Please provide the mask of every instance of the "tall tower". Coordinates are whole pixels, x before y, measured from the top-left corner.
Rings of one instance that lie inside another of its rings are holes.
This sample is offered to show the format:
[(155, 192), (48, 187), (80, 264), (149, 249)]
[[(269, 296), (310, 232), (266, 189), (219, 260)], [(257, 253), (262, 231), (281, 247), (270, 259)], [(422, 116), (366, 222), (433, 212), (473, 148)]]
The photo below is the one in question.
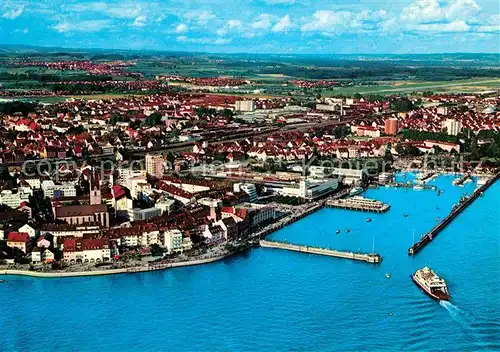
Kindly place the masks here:
[(90, 204), (92, 205), (101, 204), (101, 199), (100, 180), (98, 175), (95, 171), (95, 169), (92, 169), (92, 172), (90, 178)]

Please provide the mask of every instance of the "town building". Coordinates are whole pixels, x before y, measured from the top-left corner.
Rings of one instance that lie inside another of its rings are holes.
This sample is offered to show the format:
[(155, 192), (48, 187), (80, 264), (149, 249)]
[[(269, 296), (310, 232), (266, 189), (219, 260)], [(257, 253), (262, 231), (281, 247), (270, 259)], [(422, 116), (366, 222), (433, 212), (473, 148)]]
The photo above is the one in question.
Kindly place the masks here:
[(162, 178), (164, 174), (164, 168), (165, 160), (163, 156), (158, 154), (147, 154), (145, 157), (146, 170), (147, 174), (158, 179)]
[(446, 119), (443, 123), (442, 127), (446, 130), (447, 134), (455, 136), (459, 134), (462, 128), (462, 124), (460, 121), (453, 119)]
[(257, 201), (258, 196), (255, 184), (247, 183), (234, 183), (233, 188), (234, 192), (245, 192), (249, 197), (249, 202), (253, 203), (253, 202)]
[(19, 207), (22, 202), (28, 202), (29, 198), (33, 193), (30, 187), (20, 187), (16, 190), (4, 190), (0, 192), (0, 204), (4, 204), (14, 209)]
[(98, 223), (104, 227), (109, 227), (109, 215), (108, 210), (106, 205), (102, 204), (95, 204), (93, 205), (80, 205), (60, 206), (55, 208), (54, 212), (55, 218), (66, 222), (71, 225), (81, 225), (89, 223)]
[(56, 184), (51, 180), (45, 180), (41, 183), (41, 187), (45, 197), (51, 198), (56, 197), (54, 198), (67, 197), (76, 197), (76, 189), (74, 185), (69, 183), (61, 184)]
[(237, 100), (235, 103), (235, 110), (238, 111), (247, 112), (251, 112), (255, 110), (256, 109), (256, 105), (254, 101), (252, 100)]
[(398, 131), (398, 119), (396, 118), (389, 118), (385, 120), (384, 125), (384, 133), (387, 135), (397, 135)]
[(31, 247), (31, 240), (28, 234), (27, 233), (15, 232), (11, 232), (8, 234), (7, 245), (7, 246), (13, 248), (17, 248), (24, 252), (26, 254), (30, 251)]
[(183, 236), (181, 231), (177, 229), (172, 229), (174, 230), (169, 230), (165, 231), (163, 243), (165, 248), (167, 248), (168, 252), (169, 253), (173, 253), (180, 252), (184, 249), (182, 248), (183, 242)]

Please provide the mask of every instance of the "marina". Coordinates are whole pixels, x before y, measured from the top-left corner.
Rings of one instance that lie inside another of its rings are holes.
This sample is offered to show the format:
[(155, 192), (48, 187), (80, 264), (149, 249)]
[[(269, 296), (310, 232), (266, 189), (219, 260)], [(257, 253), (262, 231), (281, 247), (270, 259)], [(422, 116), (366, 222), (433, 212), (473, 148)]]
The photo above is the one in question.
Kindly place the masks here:
[(492, 185), (500, 178), (500, 173), (498, 173), (484, 184), (475, 190), (472, 195), (468, 197), (464, 196), (458, 205), (455, 205), (449, 215), (444, 218), (444, 219), (428, 232), (417, 242), (412, 245), (408, 250), (408, 255), (411, 256), (415, 255), (417, 253), (433, 240), (436, 236), (462, 212), (488, 189)]
[(281, 242), (270, 241), (260, 240), (260, 246), (264, 248), (273, 248), (293, 251), (311, 254), (321, 255), (352, 260), (358, 261), (362, 261), (373, 264), (378, 264), (382, 262), (382, 258), (379, 254), (373, 253), (357, 253), (344, 251), (340, 251), (331, 249), (315, 247), (290, 244)]

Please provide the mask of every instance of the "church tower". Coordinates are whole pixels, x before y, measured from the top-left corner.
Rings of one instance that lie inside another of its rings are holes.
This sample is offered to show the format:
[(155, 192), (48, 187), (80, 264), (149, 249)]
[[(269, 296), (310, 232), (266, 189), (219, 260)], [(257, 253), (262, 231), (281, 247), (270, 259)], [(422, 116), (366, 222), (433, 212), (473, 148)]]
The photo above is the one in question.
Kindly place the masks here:
[(92, 172), (90, 178), (90, 205), (102, 204), (101, 203), (101, 199), (100, 180), (98, 175), (95, 171), (95, 169), (92, 169)]

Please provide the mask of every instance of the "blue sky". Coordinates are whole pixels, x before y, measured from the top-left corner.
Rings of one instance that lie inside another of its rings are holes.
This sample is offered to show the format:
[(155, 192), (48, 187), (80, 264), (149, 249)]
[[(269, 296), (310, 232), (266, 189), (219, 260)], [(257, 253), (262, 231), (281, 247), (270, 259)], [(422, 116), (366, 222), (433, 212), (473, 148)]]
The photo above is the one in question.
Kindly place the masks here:
[(500, 2), (487, 0), (395, 0), (390, 2), (377, 0), (328, 1), (322, 0), (139, 0), (132, 1), (44, 0), (0, 0), (0, 44), (20, 44), (77, 48), (143, 49), (185, 51), (272, 53), (435, 53), (448, 52), (500, 52)]

